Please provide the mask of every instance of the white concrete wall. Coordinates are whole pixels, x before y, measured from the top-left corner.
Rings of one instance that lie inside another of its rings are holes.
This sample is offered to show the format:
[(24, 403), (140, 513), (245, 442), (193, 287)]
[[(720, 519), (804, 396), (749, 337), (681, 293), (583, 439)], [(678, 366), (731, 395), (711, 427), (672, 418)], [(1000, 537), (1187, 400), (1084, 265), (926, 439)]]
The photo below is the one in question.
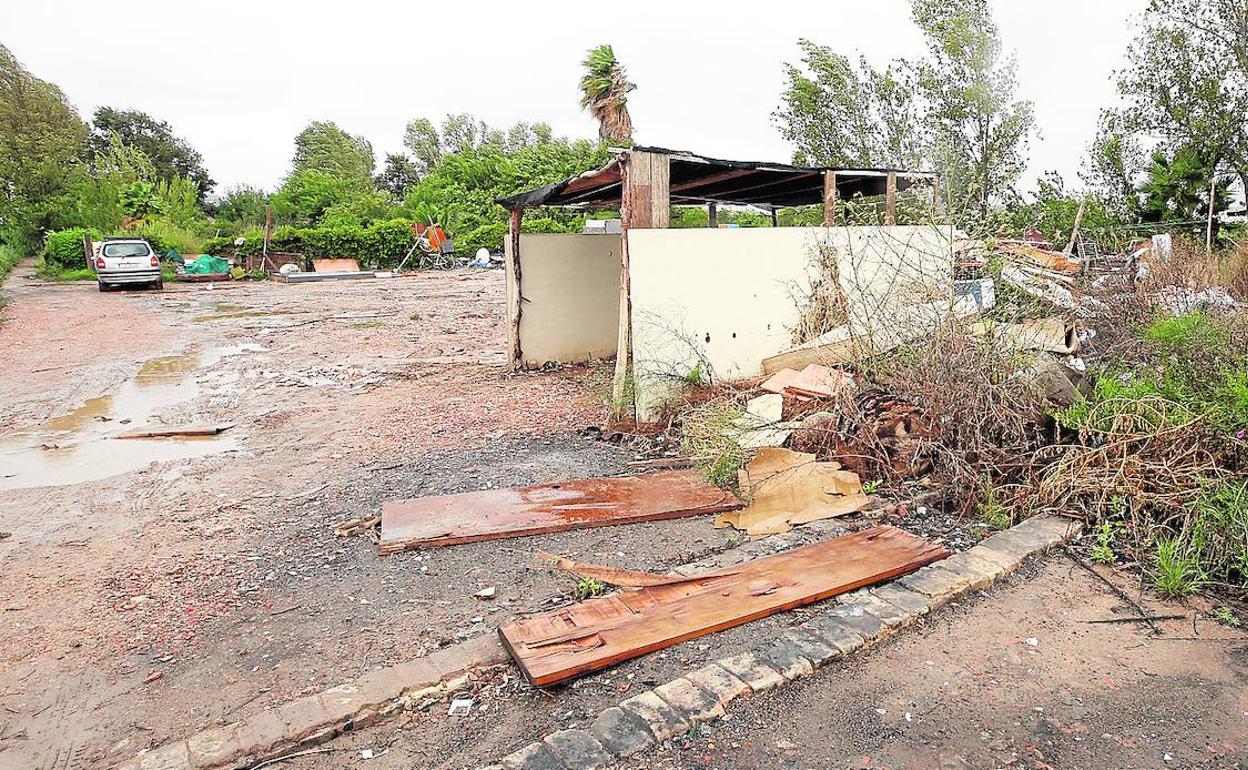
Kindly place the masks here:
[(576, 362), (595, 357), (610, 357), (616, 354), (619, 317), (619, 277), (622, 243), (620, 235), (522, 234), (520, 241), (521, 274), (520, 291), (524, 300), (521, 307), (520, 338), (524, 366), (539, 366), (549, 361)]
[(893, 335), (913, 317), (916, 303), (952, 298), (952, 228), (909, 227), (685, 229), (629, 231), (634, 363), (639, 418), (648, 419), (671, 390), (670, 377), (687, 374), (700, 360), (720, 380), (762, 375), (761, 360), (794, 347), (792, 329), (798, 324), (802, 302), (809, 293), (820, 242), (834, 249), (851, 326), (857, 335)]

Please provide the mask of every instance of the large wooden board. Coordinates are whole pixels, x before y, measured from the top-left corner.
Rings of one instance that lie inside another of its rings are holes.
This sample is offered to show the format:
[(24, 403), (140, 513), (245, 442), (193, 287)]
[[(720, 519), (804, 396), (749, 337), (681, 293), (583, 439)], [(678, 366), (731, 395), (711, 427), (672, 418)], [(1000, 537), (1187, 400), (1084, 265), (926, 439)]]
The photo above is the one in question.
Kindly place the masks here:
[(678, 470), (631, 477), (601, 478), (383, 502), (379, 553), (384, 554), (406, 549), (435, 547), (492, 539), (528, 536), (580, 528), (608, 526), (723, 512), (742, 506), (734, 495), (706, 483), (695, 470)]
[(537, 686), (546, 686), (659, 649), (910, 572), (949, 554), (944, 548), (890, 525), (876, 527), (708, 573), (696, 580), (644, 588), (589, 601), (506, 623), (498, 629), (502, 642), (530, 682)]

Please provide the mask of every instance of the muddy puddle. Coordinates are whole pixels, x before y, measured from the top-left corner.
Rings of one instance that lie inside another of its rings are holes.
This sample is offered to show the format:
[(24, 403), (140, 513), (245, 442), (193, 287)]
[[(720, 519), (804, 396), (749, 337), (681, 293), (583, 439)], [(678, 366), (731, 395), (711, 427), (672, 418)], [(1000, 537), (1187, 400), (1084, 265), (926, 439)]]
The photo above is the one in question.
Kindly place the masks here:
[(283, 311), (267, 310), (244, 305), (221, 303), (213, 303), (212, 308), (209, 312), (192, 317), (192, 321), (196, 323), (206, 323), (219, 320), (273, 316), (274, 315), (284, 315)]
[[(146, 467), (152, 462), (184, 460), (238, 449), (238, 442), (227, 433), (219, 436), (116, 440), (115, 435), (138, 428), (163, 424), (155, 417), (185, 403), (189, 404), (200, 394), (193, 373), (226, 357), (264, 350), (259, 345), (239, 345), (193, 354), (155, 358), (145, 362), (138, 373), (110, 393), (87, 400), (80, 408), (37, 425), (0, 436), (0, 490), (67, 485), (99, 480)], [(196, 421), (190, 412), (182, 419), (176, 414), (168, 418), (169, 425)]]

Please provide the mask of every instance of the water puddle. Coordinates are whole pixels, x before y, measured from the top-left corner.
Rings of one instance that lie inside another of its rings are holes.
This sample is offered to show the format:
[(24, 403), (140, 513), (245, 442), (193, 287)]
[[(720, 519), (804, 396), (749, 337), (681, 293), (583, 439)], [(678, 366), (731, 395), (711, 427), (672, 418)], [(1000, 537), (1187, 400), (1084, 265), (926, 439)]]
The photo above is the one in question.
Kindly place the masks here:
[(211, 312), (195, 316), (191, 320), (196, 323), (204, 323), (220, 320), (271, 316), (284, 314), (280, 311), (274, 311), (255, 308), (245, 305), (221, 303), (213, 303)]
[[(142, 468), (156, 461), (182, 460), (238, 449), (238, 442), (227, 433), (219, 436), (115, 440), (114, 435), (156, 423), (154, 416), (177, 405), (193, 401), (200, 389), (191, 374), (228, 356), (265, 350), (258, 345), (246, 344), (194, 354), (154, 358), (144, 363), (139, 372), (112, 392), (91, 399), (73, 411), (40, 424), (0, 436), (0, 490), (66, 485), (99, 480)], [(185, 422), (196, 422), (189, 413)]]

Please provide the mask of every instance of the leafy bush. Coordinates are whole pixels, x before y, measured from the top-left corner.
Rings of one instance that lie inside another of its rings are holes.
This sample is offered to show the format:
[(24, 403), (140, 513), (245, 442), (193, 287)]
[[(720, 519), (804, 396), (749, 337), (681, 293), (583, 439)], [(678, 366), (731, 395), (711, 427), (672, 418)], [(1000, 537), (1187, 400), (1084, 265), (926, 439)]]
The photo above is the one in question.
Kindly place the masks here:
[(93, 240), (97, 240), (101, 237), (98, 231), (90, 231), (84, 228), (71, 228), (66, 230), (54, 231), (47, 236), (42, 254), (44, 264), (56, 269), (73, 269), (86, 267), (83, 246), (83, 236), (89, 234)]
[(508, 223), (497, 222), (483, 225), (456, 239), (455, 243), (456, 251), (465, 254), (473, 254), (482, 247), (494, 253), (503, 250), (509, 230)]

